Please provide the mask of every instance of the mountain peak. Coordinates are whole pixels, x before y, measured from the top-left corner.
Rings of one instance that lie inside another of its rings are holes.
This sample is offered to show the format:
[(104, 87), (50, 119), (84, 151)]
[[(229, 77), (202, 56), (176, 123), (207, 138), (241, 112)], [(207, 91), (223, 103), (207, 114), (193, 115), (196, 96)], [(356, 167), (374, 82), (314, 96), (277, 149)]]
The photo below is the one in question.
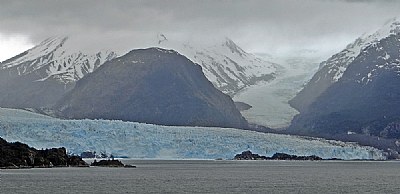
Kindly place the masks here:
[(54, 37), (50, 37), (46, 39), (40, 43), (39, 43), (38, 47), (40, 45), (47, 45), (58, 44), (62, 44), (70, 38), (67, 36), (52, 36)]
[(53, 52), (63, 46), (68, 39), (68, 37), (56, 36), (48, 38), (41, 42), (39, 44), (15, 57), (12, 58), (5, 61), (1, 64), (0, 68), (3, 69), (11, 68), (19, 65), (19, 64), (31, 61), (37, 60), (40, 56), (45, 56)]
[(240, 56), (247, 55), (247, 53), (242, 49), (233, 41), (227, 37), (225, 37), (225, 43), (224, 41), (223, 46), (225, 46), (229, 48), (232, 53), (236, 53), (240, 55)]
[(69, 37), (65, 36), (55, 36), (46, 39), (34, 47), (12, 58), (7, 60), (0, 64), (0, 69), (4, 69), (13, 72), (10, 74), (19, 75), (36, 74), (37, 79), (34, 81), (44, 81), (51, 77), (64, 83), (73, 82), (81, 78), (86, 74), (92, 72), (106, 61), (113, 59), (117, 56), (115, 52), (109, 51), (99, 51), (95, 53), (89, 53), (81, 51), (78, 47), (69, 41)]

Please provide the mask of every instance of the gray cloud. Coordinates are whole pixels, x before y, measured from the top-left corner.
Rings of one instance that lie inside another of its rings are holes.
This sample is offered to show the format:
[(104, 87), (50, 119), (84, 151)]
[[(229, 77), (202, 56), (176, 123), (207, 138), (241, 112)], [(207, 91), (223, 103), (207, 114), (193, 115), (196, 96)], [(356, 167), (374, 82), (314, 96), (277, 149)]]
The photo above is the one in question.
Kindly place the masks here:
[(111, 1), (103, 0), (71, 0), (67, 1), (55, 0), (21, 1), (9, 0), (2, 0), (0, 8), (0, 34), (11, 36), (18, 34), (27, 35), (35, 44), (52, 35), (70, 35), (83, 47), (93, 48), (102, 47), (109, 47), (124, 51), (129, 49), (146, 46), (155, 43), (157, 33), (164, 33), (171, 39), (189, 40), (210, 43), (226, 36), (231, 38), (247, 50), (254, 52), (286, 53), (299, 49), (316, 49), (327, 53), (332, 52), (341, 48), (364, 32), (376, 29), (382, 25), (387, 19), (397, 16), (400, 5), (399, 1), (347, 0), (267, 0), (251, 0), (247, 1), (233, 0), (223, 0), (219, 1), (209, 0), (200, 1), (192, 0), (157, 1), (153, 0), (132, 1), (128, 0)]

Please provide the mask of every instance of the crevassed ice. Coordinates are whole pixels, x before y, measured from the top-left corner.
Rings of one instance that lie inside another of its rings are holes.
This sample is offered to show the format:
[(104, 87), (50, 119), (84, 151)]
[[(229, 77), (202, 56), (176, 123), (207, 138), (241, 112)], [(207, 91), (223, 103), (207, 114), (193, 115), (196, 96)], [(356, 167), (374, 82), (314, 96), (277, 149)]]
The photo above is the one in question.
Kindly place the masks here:
[(370, 147), (363, 147), (353, 144), (314, 138), (307, 138), (295, 136), (263, 133), (235, 129), (225, 128), (185, 127), (162, 126), (131, 122), (100, 120), (61, 120), (19, 110), (0, 109), (0, 136), (9, 141), (20, 141), (37, 148), (66, 147), (68, 151), (77, 154), (86, 151), (104, 152), (116, 156), (125, 156), (133, 158), (154, 158), (165, 159), (169, 158), (180, 159), (211, 159), (220, 158), (231, 159), (236, 154), (246, 150), (250, 150), (258, 154), (270, 156), (277, 152), (300, 155), (317, 155), (324, 158), (361, 159), (384, 159), (385, 157), (381, 151)]

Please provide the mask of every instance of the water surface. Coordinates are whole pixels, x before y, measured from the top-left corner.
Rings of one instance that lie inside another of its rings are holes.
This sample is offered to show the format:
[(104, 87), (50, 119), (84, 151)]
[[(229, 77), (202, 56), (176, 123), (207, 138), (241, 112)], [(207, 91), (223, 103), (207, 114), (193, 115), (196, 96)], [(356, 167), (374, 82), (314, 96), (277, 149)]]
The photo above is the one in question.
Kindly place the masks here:
[(24, 169), (18, 170), (0, 170), (0, 193), (126, 193), (398, 193), (400, 189), (400, 162), (335, 161), (321, 161), (317, 162), (305, 161), (212, 161), (178, 160), (174, 161), (156, 160), (123, 160), (127, 164), (134, 164), (138, 168), (103, 168), (99, 167), (81, 168)]

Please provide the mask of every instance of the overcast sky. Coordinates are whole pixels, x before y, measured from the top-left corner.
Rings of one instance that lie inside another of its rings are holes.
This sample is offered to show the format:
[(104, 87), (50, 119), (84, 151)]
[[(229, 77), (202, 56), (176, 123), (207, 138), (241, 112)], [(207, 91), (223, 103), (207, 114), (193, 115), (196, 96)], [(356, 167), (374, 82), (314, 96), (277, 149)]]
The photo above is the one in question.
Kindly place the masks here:
[(392, 0), (263, 0), (239, 0), (235, 1), (199, 0), (183, 0), (179, 1), (165, 0), (144, 0), (140, 1), (126, 0), (111, 1), (93, 0), (28, 0), (24, 1), (12, 0), (0, 0), (0, 61), (15, 55), (50, 36), (61, 35), (67, 35), (74, 39), (83, 48), (107, 48), (123, 52), (134, 48), (150, 46), (154, 44), (158, 33), (162, 33), (172, 40), (193, 41), (211, 44), (225, 37), (229, 37), (245, 50), (250, 52), (278, 54), (287, 54), (303, 49), (312, 49), (324, 54), (339, 51), (356, 38), (365, 32), (372, 32), (381, 26), (389, 19), (400, 15), (400, 1)]

